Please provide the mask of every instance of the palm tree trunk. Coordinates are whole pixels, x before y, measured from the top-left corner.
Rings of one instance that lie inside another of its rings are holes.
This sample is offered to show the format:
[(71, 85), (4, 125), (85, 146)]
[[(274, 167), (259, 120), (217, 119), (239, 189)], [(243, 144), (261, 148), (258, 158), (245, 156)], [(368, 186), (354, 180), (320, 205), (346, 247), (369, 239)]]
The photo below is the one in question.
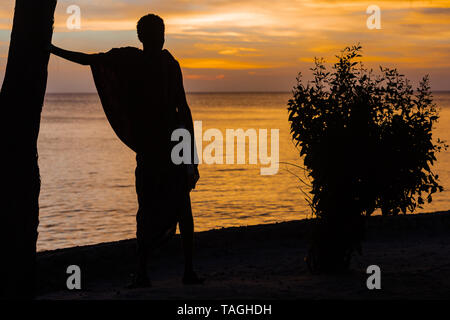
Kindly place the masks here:
[(4, 187), (0, 197), (0, 255), (1, 259), (0, 266), (1, 273), (0, 298), (30, 298), (34, 297), (36, 254), (36, 243), (38, 234), (39, 212), (38, 200), (40, 189), (40, 179), (38, 163), (37, 142), (40, 125), (40, 117), (46, 88), (49, 54), (48, 50), (53, 30), (53, 18), (57, 0), (16, 0), (15, 11), (6, 72), (0, 95), (1, 134), (2, 144), (2, 183)]

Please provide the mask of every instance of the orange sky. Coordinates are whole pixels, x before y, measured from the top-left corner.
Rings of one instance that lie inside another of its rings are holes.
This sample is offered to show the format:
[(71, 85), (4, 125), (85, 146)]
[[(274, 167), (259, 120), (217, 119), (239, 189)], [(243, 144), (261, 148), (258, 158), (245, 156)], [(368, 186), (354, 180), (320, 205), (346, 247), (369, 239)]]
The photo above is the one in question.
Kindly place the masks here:
[[(107, 51), (111, 48), (130, 45), (139, 46), (135, 32), (135, 24), (139, 17), (149, 12), (157, 13), (165, 19), (167, 34), (166, 46), (180, 62), (183, 68), (186, 88), (190, 91), (289, 91), (295, 82), (296, 74), (300, 71), (307, 74), (315, 55), (333, 61), (334, 54), (344, 47), (359, 42), (363, 45), (366, 64), (372, 67), (380, 65), (397, 67), (416, 83), (423, 74), (430, 73), (433, 90), (450, 90), (450, 1), (417, 1), (301, 0), (101, 0), (60, 0), (57, 7), (54, 43), (68, 49), (89, 52)], [(48, 92), (85, 92), (94, 90), (92, 78), (88, 68), (74, 65), (53, 57), (49, 69)], [(0, 75), (3, 79), (14, 5), (14, 0), (2, 0), (0, 7)], [(66, 29), (67, 7), (74, 4), (80, 6), (82, 22), (80, 31)], [(378, 5), (381, 9), (381, 30), (369, 30), (366, 25), (367, 16), (366, 10), (369, 5)]]

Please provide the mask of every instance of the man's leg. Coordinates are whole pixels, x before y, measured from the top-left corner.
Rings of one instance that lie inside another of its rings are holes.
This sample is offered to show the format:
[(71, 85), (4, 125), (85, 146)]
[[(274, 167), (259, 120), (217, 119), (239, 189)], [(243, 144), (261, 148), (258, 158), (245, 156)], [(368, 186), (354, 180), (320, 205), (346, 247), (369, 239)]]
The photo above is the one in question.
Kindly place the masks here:
[(183, 283), (188, 284), (200, 284), (204, 282), (204, 280), (199, 278), (194, 271), (193, 264), (193, 253), (194, 231), (194, 224), (189, 193), (183, 196), (183, 201), (179, 201), (182, 206), (180, 209), (180, 219), (179, 224), (183, 247), (185, 263), (185, 266), (183, 279)]
[(183, 247), (185, 262), (185, 274), (193, 272), (193, 246), (194, 228), (194, 224), (191, 207), (189, 195), (187, 195), (185, 200), (181, 202), (185, 205), (181, 209), (180, 223), (179, 224)]
[(136, 231), (137, 245), (137, 271), (133, 282), (130, 287), (144, 287), (151, 286), (151, 283), (147, 273), (147, 265), (149, 253), (150, 252), (146, 238), (148, 237), (146, 227), (146, 218), (148, 219), (145, 206), (146, 197), (144, 185), (145, 178), (143, 174), (143, 167), (138, 163), (136, 170), (136, 190), (138, 199), (138, 203), (139, 207), (136, 217), (137, 227)]
[(140, 207), (137, 216), (137, 230), (136, 234), (137, 240), (137, 269), (136, 274), (131, 287), (147, 287), (151, 286), (151, 282), (148, 276), (147, 270), (149, 253), (150, 251), (144, 237), (144, 232), (145, 227), (143, 221), (143, 214)]

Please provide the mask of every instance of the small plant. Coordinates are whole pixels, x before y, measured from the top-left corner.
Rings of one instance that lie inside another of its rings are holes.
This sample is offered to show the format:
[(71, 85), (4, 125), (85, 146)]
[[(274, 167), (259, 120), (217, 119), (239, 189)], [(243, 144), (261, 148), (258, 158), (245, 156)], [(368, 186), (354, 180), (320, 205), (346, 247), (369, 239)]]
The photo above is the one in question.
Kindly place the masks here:
[(315, 65), (312, 69), (314, 79), (304, 85), (300, 73), (293, 93), (293, 97), (288, 103), (289, 118), (292, 137), (299, 150), (311, 182), (309, 204), (318, 220), (310, 251), (306, 260), (313, 271), (324, 272), (345, 270), (348, 266), (352, 252), (360, 246), (364, 231), (364, 218), (380, 208), (384, 215), (412, 212), (426, 201), (431, 202), (433, 193), (443, 190), (438, 183), (438, 176), (433, 173), (431, 168), (436, 159), (436, 153), (447, 147), (443, 142), (432, 138), (433, 126), (439, 118), (438, 111), (432, 99), (428, 76), (424, 77), (415, 92), (408, 80), (395, 69), (380, 68), (381, 73), (377, 75), (371, 70), (367, 70), (359, 60), (362, 47), (358, 45), (345, 48), (338, 56), (331, 72), (327, 70), (323, 59), (315, 59)]

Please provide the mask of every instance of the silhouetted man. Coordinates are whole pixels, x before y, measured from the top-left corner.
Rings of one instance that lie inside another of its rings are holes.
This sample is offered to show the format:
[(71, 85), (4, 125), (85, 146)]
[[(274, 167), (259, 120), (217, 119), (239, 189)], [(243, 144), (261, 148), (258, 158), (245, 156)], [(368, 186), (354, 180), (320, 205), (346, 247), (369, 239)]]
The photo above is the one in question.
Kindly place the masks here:
[(185, 258), (185, 270), (182, 283), (189, 284), (202, 283), (193, 270), (192, 258), (194, 226), (189, 193), (194, 187), (199, 177), (197, 165), (174, 165), (171, 159), (171, 151), (174, 144), (171, 140), (172, 131), (182, 126), (191, 133), (192, 148), (195, 140), (191, 113), (185, 97), (181, 70), (178, 63), (167, 50), (163, 50), (165, 26), (163, 20), (158, 16), (150, 14), (141, 18), (137, 25), (138, 38), (143, 44), (143, 50), (130, 47), (113, 49), (106, 53), (88, 54), (68, 51), (52, 46), (51, 52), (65, 59), (84, 65), (90, 65), (92, 70), (95, 82), (104, 110), (112, 127), (120, 139), (137, 154), (136, 185), (139, 206), (137, 217), (138, 270), (134, 282), (134, 287), (151, 286), (147, 271), (147, 261), (150, 253), (174, 234), (178, 222), (182, 238)]

